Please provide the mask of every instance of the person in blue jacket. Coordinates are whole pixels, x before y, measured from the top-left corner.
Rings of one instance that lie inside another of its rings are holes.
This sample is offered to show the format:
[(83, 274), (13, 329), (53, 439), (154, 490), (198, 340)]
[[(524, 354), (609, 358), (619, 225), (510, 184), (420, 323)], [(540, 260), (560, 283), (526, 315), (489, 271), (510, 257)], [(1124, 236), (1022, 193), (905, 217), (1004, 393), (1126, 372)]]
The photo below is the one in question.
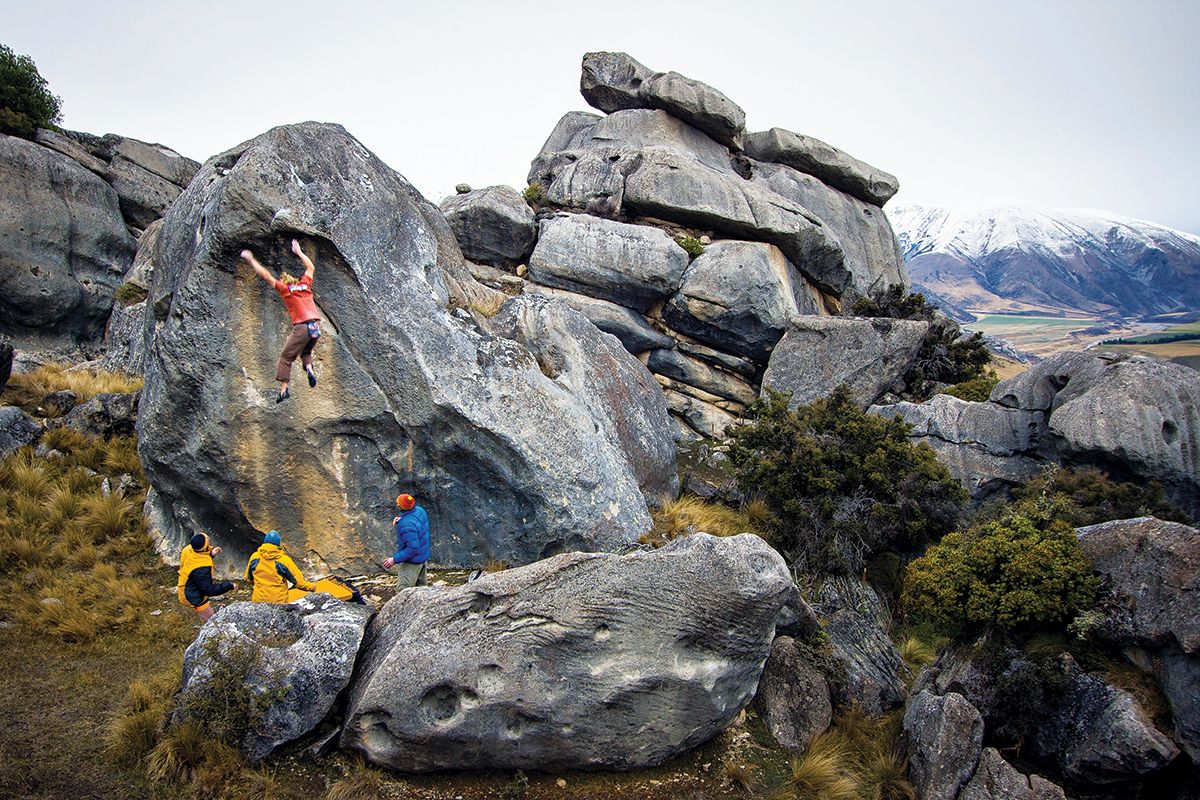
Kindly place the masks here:
[(382, 563), (384, 569), (398, 568), (397, 577), (397, 588), (402, 589), (427, 585), (426, 564), (430, 555), (430, 539), (428, 515), (422, 507), (416, 505), (413, 495), (400, 494), (396, 501), (401, 514), (393, 519), (393, 523), (396, 536), (396, 553)]

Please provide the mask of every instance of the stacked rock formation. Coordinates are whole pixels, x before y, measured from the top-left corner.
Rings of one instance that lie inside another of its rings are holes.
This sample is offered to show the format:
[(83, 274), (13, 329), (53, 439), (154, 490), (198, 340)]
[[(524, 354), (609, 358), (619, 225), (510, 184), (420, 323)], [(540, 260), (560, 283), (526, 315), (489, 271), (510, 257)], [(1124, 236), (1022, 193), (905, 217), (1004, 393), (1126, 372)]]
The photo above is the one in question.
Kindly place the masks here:
[[(861, 294), (907, 281), (896, 240), (881, 207), (898, 189), (895, 178), (815, 139), (779, 129), (747, 134), (743, 109), (715, 88), (673, 72), (656, 73), (623, 53), (587, 53), (583, 59), (581, 91), (586, 101), (608, 116), (572, 111), (561, 119), (532, 163), (526, 199), (538, 210), (535, 224), (516, 194), (497, 187), (448, 198), (443, 204), (468, 258), (491, 267), (513, 265), (527, 280), (504, 289), (549, 294), (567, 302), (638, 355), (655, 375), (684, 437), (719, 436), (757, 395), (774, 347), (797, 320), (830, 315)], [(481, 240), (511, 243), (510, 251), (473, 250)]]

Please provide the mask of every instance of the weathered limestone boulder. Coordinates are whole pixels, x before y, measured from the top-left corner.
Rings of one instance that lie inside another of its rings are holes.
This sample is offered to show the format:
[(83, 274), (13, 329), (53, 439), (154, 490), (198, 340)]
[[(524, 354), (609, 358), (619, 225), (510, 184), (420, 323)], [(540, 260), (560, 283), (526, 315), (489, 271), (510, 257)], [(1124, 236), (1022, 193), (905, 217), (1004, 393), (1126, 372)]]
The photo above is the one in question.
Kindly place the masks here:
[(62, 420), (60, 424), (88, 435), (106, 438), (116, 435), (133, 435), (138, 412), (141, 391), (129, 393), (104, 393), (96, 395), (89, 400), (73, 407)]
[(745, 112), (725, 95), (705, 84), (674, 72), (655, 73), (624, 53), (597, 52), (584, 54), (580, 90), (588, 104), (607, 112), (638, 108), (661, 109), (703, 131), (719, 142), (737, 149), (745, 126)]
[(958, 800), (1065, 800), (1065, 794), (1059, 786), (1037, 775), (1024, 775), (1006, 761), (995, 748), (987, 747), (982, 750), (973, 776), (958, 796)]
[(107, 170), (106, 162), (94, 156), (69, 136), (47, 129), (37, 129), (34, 140), (39, 144), (67, 156), (101, 177), (105, 177)]
[(664, 388), (663, 393), (671, 414), (682, 421), (692, 432), (702, 437), (715, 438), (723, 438), (728, 428), (737, 423), (737, 416), (709, 402), (689, 394)]
[(573, 292), (527, 283), (524, 288), (526, 293), (546, 296), (562, 301), (583, 315), (600, 330), (616, 336), (630, 353), (636, 355), (654, 349), (668, 349), (675, 346), (675, 341), (669, 336), (653, 328), (643, 316), (627, 308), (608, 301)]
[(819, 308), (811, 290), (778, 248), (772, 245), (729, 240), (713, 243), (688, 266), (678, 291), (670, 299), (663, 310), (664, 319), (670, 327), (725, 351), (765, 363), (793, 317), (799, 314), (817, 314)]
[(111, 134), (101, 139), (116, 138), (111, 147), (110, 161), (122, 158), (155, 175), (181, 188), (186, 187), (195, 176), (201, 165), (197, 162), (181, 155), (172, 149), (159, 144), (153, 144), (126, 137), (115, 137)]
[(757, 398), (757, 393), (753, 386), (736, 375), (711, 366), (676, 349), (651, 351), (646, 363), (651, 371), (696, 388), (712, 395), (733, 401), (743, 406), (752, 403)]
[(762, 370), (760, 366), (746, 359), (714, 349), (702, 344), (679, 332), (674, 332), (675, 347), (685, 354), (695, 359), (736, 375), (749, 382), (758, 382), (761, 377)]
[(782, 164), (818, 178), (826, 184), (877, 206), (882, 206), (898, 191), (899, 185), (895, 176), (871, 166), (818, 139), (777, 128), (745, 135), (744, 146), (747, 155), (757, 160)]
[(40, 402), (39, 407), (47, 417), (53, 416), (57, 417), (65, 415), (76, 406), (78, 397), (75, 392), (68, 390), (60, 390), (46, 394)]
[(1148, 357), (1089, 351), (1056, 355), (995, 386), (990, 400), (1006, 407), (1049, 412), (1049, 436), (1045, 437), (1044, 455), (1072, 463), (1097, 464), (1137, 479), (1161, 481), (1169, 498), (1192, 516), (1200, 515), (1200, 372)]
[(577, 139), (578, 146), (596, 148), (619, 148), (636, 151), (649, 147), (666, 147), (691, 158), (713, 169), (729, 172), (731, 163), (729, 150), (696, 128), (664, 111), (639, 109), (617, 112), (601, 119), (588, 131), (587, 138)]
[(339, 601), (327, 594), (312, 594), (288, 604), (238, 602), (225, 607), (202, 627), (194, 642), (185, 650), (182, 687), (176, 702), (176, 719), (186, 718), (190, 698), (203, 698), (215, 672), (232, 667), (246, 669), (244, 683), (255, 694), (276, 694), (262, 718), (246, 733), (240, 747), (251, 761), (259, 761), (275, 749), (312, 731), (332, 708), (340, 692), (349, 684), (366, 627), (374, 612), (367, 606)]
[(673, 293), (678, 287), (689, 260), (688, 254), (663, 231), (652, 227), (627, 224), (582, 214), (555, 216), (541, 221), (538, 242), (529, 261), (529, 278), (537, 283), (592, 296), (645, 312), (657, 301)]
[(780, 746), (794, 752), (803, 752), (813, 739), (828, 728), (832, 719), (832, 707), (828, 685), (824, 675), (812, 665), (810, 656), (796, 640), (788, 636), (779, 636), (774, 642), (755, 696), (754, 706), (766, 726)]
[(844, 667), (846, 680), (841, 697), (837, 698), (841, 704), (855, 703), (868, 713), (877, 715), (905, 702), (905, 681), (908, 671), (890, 635), (891, 616), (870, 584), (856, 578), (830, 577), (824, 580), (813, 608), (822, 620), (834, 658)]
[[(132, 374), (141, 374), (144, 370), (149, 334), (153, 321), (147, 319), (153, 308), (144, 300), (132, 302), (116, 299), (105, 332), (105, 352), (103, 363), (106, 369), (126, 372)], [(138, 249), (132, 266), (124, 277), (123, 285), (128, 284), (144, 293), (148, 290), (155, 265), (153, 259), (156, 252), (163, 220), (159, 219), (149, 225), (138, 240)]]
[(115, 191), (104, 181), (68, 157), (34, 143), (15, 137), (0, 135), (0, 241), (0, 334), (7, 334), (20, 349), (48, 349), (95, 341), (101, 336), (113, 302), (113, 293), (133, 259), (135, 241), (125, 228)]
[(870, 407), (869, 411), (883, 416), (900, 418), (913, 426), (909, 438), (930, 445), (953, 477), (961, 482), (975, 500), (983, 499), (997, 492), (1025, 483), (1037, 473), (1045, 462), (1034, 456), (1045, 428), (1045, 412), (1006, 408), (996, 404), (964, 401), (947, 394), (940, 394), (923, 403), (904, 402)]
[[(651, 524), (634, 472), (584, 399), (544, 374), (525, 346), (492, 334), (467, 308), (497, 296), (473, 280), (440, 211), (338, 125), (305, 123), (277, 128), (210, 160), (172, 207), (158, 238), (148, 302), (151, 335), (138, 428), (140, 456), (153, 488), (146, 510), (156, 522), (161, 550), (170, 557), (196, 528), (206, 531), (233, 556), (246, 557), (267, 529), (281, 530), (302, 567), (321, 573), (336, 567), (366, 568), (394, 546), (388, 526), (399, 491), (415, 494), (431, 518), (433, 560), (443, 563), (483, 563), (490, 557), (520, 564), (564, 550), (613, 549), (634, 542)], [(319, 385), (311, 390), (299, 379), (286, 403), (275, 403), (274, 363), (290, 328), (278, 296), (237, 259), (247, 246), (271, 269), (296, 268), (288, 247), (295, 237), (316, 260), (315, 298), (324, 331), (314, 354)]]
[(678, 496), (679, 481), (675, 466), (676, 448), (666, 402), (654, 379), (643, 364), (626, 351), (616, 338), (603, 333), (571, 307), (547, 297), (527, 295), (509, 300), (491, 321), (495, 333), (523, 344), (533, 354), (544, 374), (565, 386), (586, 403), (614, 446), (623, 452), (644, 494), (657, 505)]
[(1152, 516), (1114, 521), (1077, 529), (1080, 547), (1102, 577), (1112, 598), (1106, 605), (1106, 618), (1096, 633), (1117, 646), (1137, 645), (1156, 649), (1173, 646), (1190, 655), (1200, 655), (1200, 531), (1187, 525), (1159, 520)]
[(375, 764), (411, 773), (450, 769), (633, 769), (654, 766), (719, 734), (751, 700), (771, 648), (776, 616), (793, 585), (784, 560), (758, 537), (747, 534), (723, 539), (697, 533), (656, 550), (626, 555), (567, 553), (524, 567), (490, 574), (459, 588), (417, 588), (397, 594), (373, 621), (349, 698), (341, 747), (359, 751)]
[(814, 213), (836, 237), (844, 253), (844, 263), (852, 278), (852, 286), (857, 294), (868, 295), (897, 284), (908, 285), (908, 276), (895, 234), (886, 215), (878, 207), (825, 184), (817, 178), (786, 166), (756, 162), (753, 166), (753, 181), (761, 184), (783, 197)]
[(603, 117), (588, 112), (572, 111), (566, 113), (559, 121), (544, 144), (538, 158), (551, 155), (558, 152), (572, 150), (582, 147), (587, 140), (591, 130)]
[(1194, 763), (1200, 763), (1200, 659), (1193, 654), (1186, 654), (1169, 648), (1160, 655), (1155, 672), (1174, 719), (1176, 741), (1182, 746)]
[(2, 406), (0, 410), (0, 460), (7, 457), (23, 446), (34, 444), (40, 437), (43, 431), (42, 426), (20, 408), (13, 406)]
[(526, 262), (533, 248), (537, 232), (537, 225), (533, 211), (519, 193), (507, 186), (492, 186), (483, 189), (457, 194), (443, 200), (440, 205), (464, 256), (470, 260), (497, 266), (510, 266)]
[(1098, 676), (1082, 672), (1069, 655), (1063, 655), (1064, 666), (1069, 682), (1064, 696), (1047, 723), (1038, 728), (1032, 740), (1033, 751), (1041, 758), (1056, 764), (1068, 780), (1087, 785), (1102, 785), (1142, 778), (1161, 770), (1180, 754), (1170, 739), (1157, 730), (1135, 697), (1127, 691), (1113, 687)]
[(108, 165), (106, 178), (118, 195), (121, 210), (127, 223), (136, 229), (143, 230), (154, 221), (161, 217), (183, 190), (176, 185), (118, 154)]
[(903, 727), (910, 744), (909, 774), (920, 800), (957, 800), (960, 790), (972, 777), (981, 753), (984, 724), (980, 713), (962, 696), (953, 692), (940, 696), (924, 689), (911, 699), (904, 715)]
[(761, 384), (777, 391), (792, 393), (790, 406), (795, 407), (829, 395), (842, 383), (848, 386), (855, 401), (865, 408), (886, 392), (903, 388), (903, 377), (919, 351), (929, 323), (913, 320), (876, 319), (809, 316), (797, 316), (772, 353)]

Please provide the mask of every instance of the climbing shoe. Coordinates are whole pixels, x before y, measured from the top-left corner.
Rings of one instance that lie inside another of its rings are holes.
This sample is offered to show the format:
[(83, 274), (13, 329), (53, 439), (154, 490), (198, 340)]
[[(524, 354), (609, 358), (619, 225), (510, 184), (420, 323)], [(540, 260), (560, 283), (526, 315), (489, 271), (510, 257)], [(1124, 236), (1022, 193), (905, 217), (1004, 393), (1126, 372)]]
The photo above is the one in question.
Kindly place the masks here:
[(285, 389), (284, 391), (280, 392), (276, 400), (277, 403), (281, 403), (290, 397), (290, 389)]
[(317, 378), (314, 371), (311, 368), (307, 370), (306, 369), (308, 381), (310, 387), (316, 387), (317, 383)]

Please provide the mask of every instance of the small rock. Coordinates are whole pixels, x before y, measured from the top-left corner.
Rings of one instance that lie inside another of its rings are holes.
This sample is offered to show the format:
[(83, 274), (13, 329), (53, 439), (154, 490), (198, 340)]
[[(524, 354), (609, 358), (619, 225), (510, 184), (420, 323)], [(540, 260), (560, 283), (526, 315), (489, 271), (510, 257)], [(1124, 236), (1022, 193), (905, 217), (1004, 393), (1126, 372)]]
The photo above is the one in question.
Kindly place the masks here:
[(521, 264), (516, 267), (515, 274), (519, 277), (525, 277), (528, 271), (528, 266), (525, 264)]
[(161, 609), (158, 609), (151, 612), (150, 613), (151, 616), (159, 616), (163, 613)]
[(567, 786), (567, 782), (564, 778), (560, 778), (556, 780), (556, 785), (560, 788), (564, 788)]
[(41, 604), (46, 607), (60, 607), (64, 605), (63, 601), (59, 598), (55, 597), (46, 597), (41, 600)]
[(455, 188), (456, 194), (466, 194), (471, 193), (472, 189), (470, 185), (466, 183), (458, 183)]
[(710, 236), (706, 235), (702, 235), (699, 239), (700, 244), (703, 246), (707, 246), (712, 244), (712, 240)]

